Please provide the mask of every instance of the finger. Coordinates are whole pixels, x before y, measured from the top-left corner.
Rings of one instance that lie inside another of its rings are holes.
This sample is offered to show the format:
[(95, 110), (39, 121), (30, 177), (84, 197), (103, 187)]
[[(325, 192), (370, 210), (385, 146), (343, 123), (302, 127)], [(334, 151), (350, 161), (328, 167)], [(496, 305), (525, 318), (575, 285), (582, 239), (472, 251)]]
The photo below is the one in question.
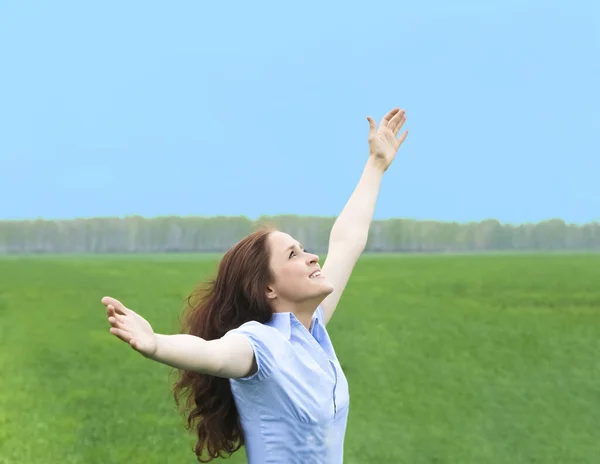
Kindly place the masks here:
[(108, 305), (106, 308), (106, 311), (107, 317), (115, 316), (116, 314), (113, 306), (112, 305)]
[(382, 118), (380, 125), (380, 127), (388, 127), (391, 119), (401, 110), (399, 108), (395, 108), (391, 110)]
[(367, 119), (369, 123), (369, 132), (368, 139), (371, 140), (375, 137), (377, 129), (375, 121), (369, 116), (368, 115)]
[(401, 110), (403, 111), (398, 112), (392, 119), (389, 124), (389, 129), (393, 132), (396, 137), (400, 129), (404, 123), (406, 119), (405, 114), (405, 110)]
[(397, 141), (397, 148), (399, 148), (402, 144), (406, 138), (408, 134), (408, 132), (406, 129), (401, 136)]
[(115, 307), (112, 305), (108, 305), (106, 309), (107, 317), (115, 316), (119, 315), (117, 316), (123, 317), (123, 315), (117, 313)]
[(390, 130), (394, 130), (396, 128), (400, 121), (405, 115), (406, 111), (403, 109), (401, 110), (400, 110), (393, 116), (389, 122), (388, 126)]
[(109, 317), (108, 320), (112, 327), (113, 327), (121, 329), (125, 329), (125, 326), (123, 321), (118, 319), (119, 318), (112, 316), (114, 317)]
[(122, 314), (127, 314), (128, 310), (120, 301), (116, 299), (111, 297), (106, 296), (102, 298), (101, 302), (106, 305), (112, 305), (117, 313)]
[(110, 322), (111, 318), (115, 319), (118, 322), (122, 324), (125, 322), (123, 318), (126, 316), (117, 313), (112, 305), (109, 305), (106, 311), (107, 317)]
[(135, 350), (141, 353), (143, 353), (144, 345), (139, 343), (139, 341), (133, 339), (129, 341), (130, 346)]
[(403, 126), (406, 120), (406, 118), (407, 117), (403, 116), (395, 127), (393, 131), (394, 136), (396, 137), (400, 131), (400, 130)]
[(130, 334), (126, 331), (122, 329), (111, 327), (110, 329), (110, 333), (116, 336), (123, 341), (128, 343), (130, 342), (132, 338)]

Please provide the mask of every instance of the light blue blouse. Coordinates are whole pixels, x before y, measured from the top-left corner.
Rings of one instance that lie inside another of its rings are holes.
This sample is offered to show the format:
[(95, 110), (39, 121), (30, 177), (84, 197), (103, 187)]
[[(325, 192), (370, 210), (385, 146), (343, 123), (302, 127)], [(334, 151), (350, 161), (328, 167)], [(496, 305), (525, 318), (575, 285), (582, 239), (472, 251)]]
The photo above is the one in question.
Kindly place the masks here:
[(274, 313), (271, 321), (265, 324), (252, 321), (230, 331), (226, 335), (235, 333), (245, 336), (253, 346), (259, 371), (248, 377), (229, 380), (240, 417), (245, 439), (245, 446), (249, 464), (294, 464), (341, 464), (343, 460), (343, 448), (349, 408), (349, 393), (347, 380), (340, 365), (323, 322), (323, 308), (319, 306), (313, 315), (310, 331), (306, 329), (292, 313)]

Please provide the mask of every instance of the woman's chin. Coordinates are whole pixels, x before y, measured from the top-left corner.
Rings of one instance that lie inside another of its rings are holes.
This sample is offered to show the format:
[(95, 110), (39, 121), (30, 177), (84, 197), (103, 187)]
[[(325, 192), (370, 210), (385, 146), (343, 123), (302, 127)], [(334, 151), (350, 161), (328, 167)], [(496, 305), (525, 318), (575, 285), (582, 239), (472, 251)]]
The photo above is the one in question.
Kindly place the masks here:
[(331, 282), (324, 277), (319, 277), (317, 278), (311, 279), (311, 284), (312, 290), (310, 293), (317, 297), (325, 297), (333, 292), (334, 288)]
[(328, 295), (333, 292), (334, 288), (332, 284), (328, 280), (324, 279), (322, 280), (324, 281), (320, 282), (324, 294)]

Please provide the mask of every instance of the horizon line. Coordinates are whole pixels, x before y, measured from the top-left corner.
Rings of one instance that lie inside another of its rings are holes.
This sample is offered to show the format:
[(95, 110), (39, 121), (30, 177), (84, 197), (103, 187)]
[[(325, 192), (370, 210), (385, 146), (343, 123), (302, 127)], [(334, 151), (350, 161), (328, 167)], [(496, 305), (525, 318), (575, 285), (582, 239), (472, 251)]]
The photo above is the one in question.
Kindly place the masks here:
[[(190, 214), (186, 215), (176, 214), (164, 214), (149, 216), (138, 214), (112, 215), (79, 216), (65, 217), (45, 217), (41, 216), (33, 217), (11, 218), (0, 218), (0, 223), (13, 222), (74, 222), (80, 220), (92, 220), (123, 219), (140, 218), (146, 220), (151, 220), (175, 218), (188, 219), (206, 219), (229, 218), (243, 219), (256, 223), (262, 220), (269, 219), (287, 217), (292, 217), (308, 219), (327, 219), (334, 220), (339, 216), (333, 215), (316, 215), (285, 213), (277, 214), (266, 214), (255, 217), (243, 214), (233, 215), (220, 214), (216, 215), (208, 215)], [(484, 219), (474, 219), (461, 221), (457, 220), (445, 220), (430, 218), (420, 218), (410, 217), (394, 216), (385, 218), (373, 218), (371, 222), (381, 222), (395, 220), (399, 220), (419, 222), (434, 222), (442, 224), (466, 224), (490, 222), (497, 222), (502, 225), (520, 225), (537, 224), (554, 221), (561, 221), (568, 226), (574, 225), (581, 226), (596, 224), (600, 224), (600, 218), (591, 220), (586, 222), (568, 222), (559, 216), (549, 217), (538, 221), (516, 222), (505, 222), (493, 217), (488, 217)]]

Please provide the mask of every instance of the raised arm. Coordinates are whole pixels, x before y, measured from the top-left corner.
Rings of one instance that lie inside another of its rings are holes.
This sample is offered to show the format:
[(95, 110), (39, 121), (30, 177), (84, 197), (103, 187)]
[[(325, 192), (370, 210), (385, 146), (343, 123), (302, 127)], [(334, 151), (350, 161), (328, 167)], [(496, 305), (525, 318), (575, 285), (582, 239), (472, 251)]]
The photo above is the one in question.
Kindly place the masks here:
[(207, 341), (199, 337), (187, 334), (178, 334), (170, 335), (156, 334), (149, 323), (142, 317), (131, 309), (127, 308), (119, 301), (110, 297), (103, 297), (102, 302), (106, 307), (107, 316), (111, 325), (110, 332), (147, 358), (175, 368), (207, 374), (219, 377), (232, 378), (246, 377), (256, 369), (253, 347), (242, 337), (224, 337), (220, 339)]
[(321, 305), (323, 309), (326, 323), (330, 320), (337, 306), (354, 267), (366, 245), (383, 174), (387, 169), (395, 157), (397, 151), (409, 132), (405, 131), (400, 138), (396, 138), (406, 119), (404, 110), (395, 108), (384, 116), (378, 129), (372, 117), (368, 117), (370, 129), (368, 139), (370, 153), (361, 177), (351, 196), (334, 224), (330, 234), (329, 246), (322, 272), (334, 286), (334, 291), (324, 299)]

